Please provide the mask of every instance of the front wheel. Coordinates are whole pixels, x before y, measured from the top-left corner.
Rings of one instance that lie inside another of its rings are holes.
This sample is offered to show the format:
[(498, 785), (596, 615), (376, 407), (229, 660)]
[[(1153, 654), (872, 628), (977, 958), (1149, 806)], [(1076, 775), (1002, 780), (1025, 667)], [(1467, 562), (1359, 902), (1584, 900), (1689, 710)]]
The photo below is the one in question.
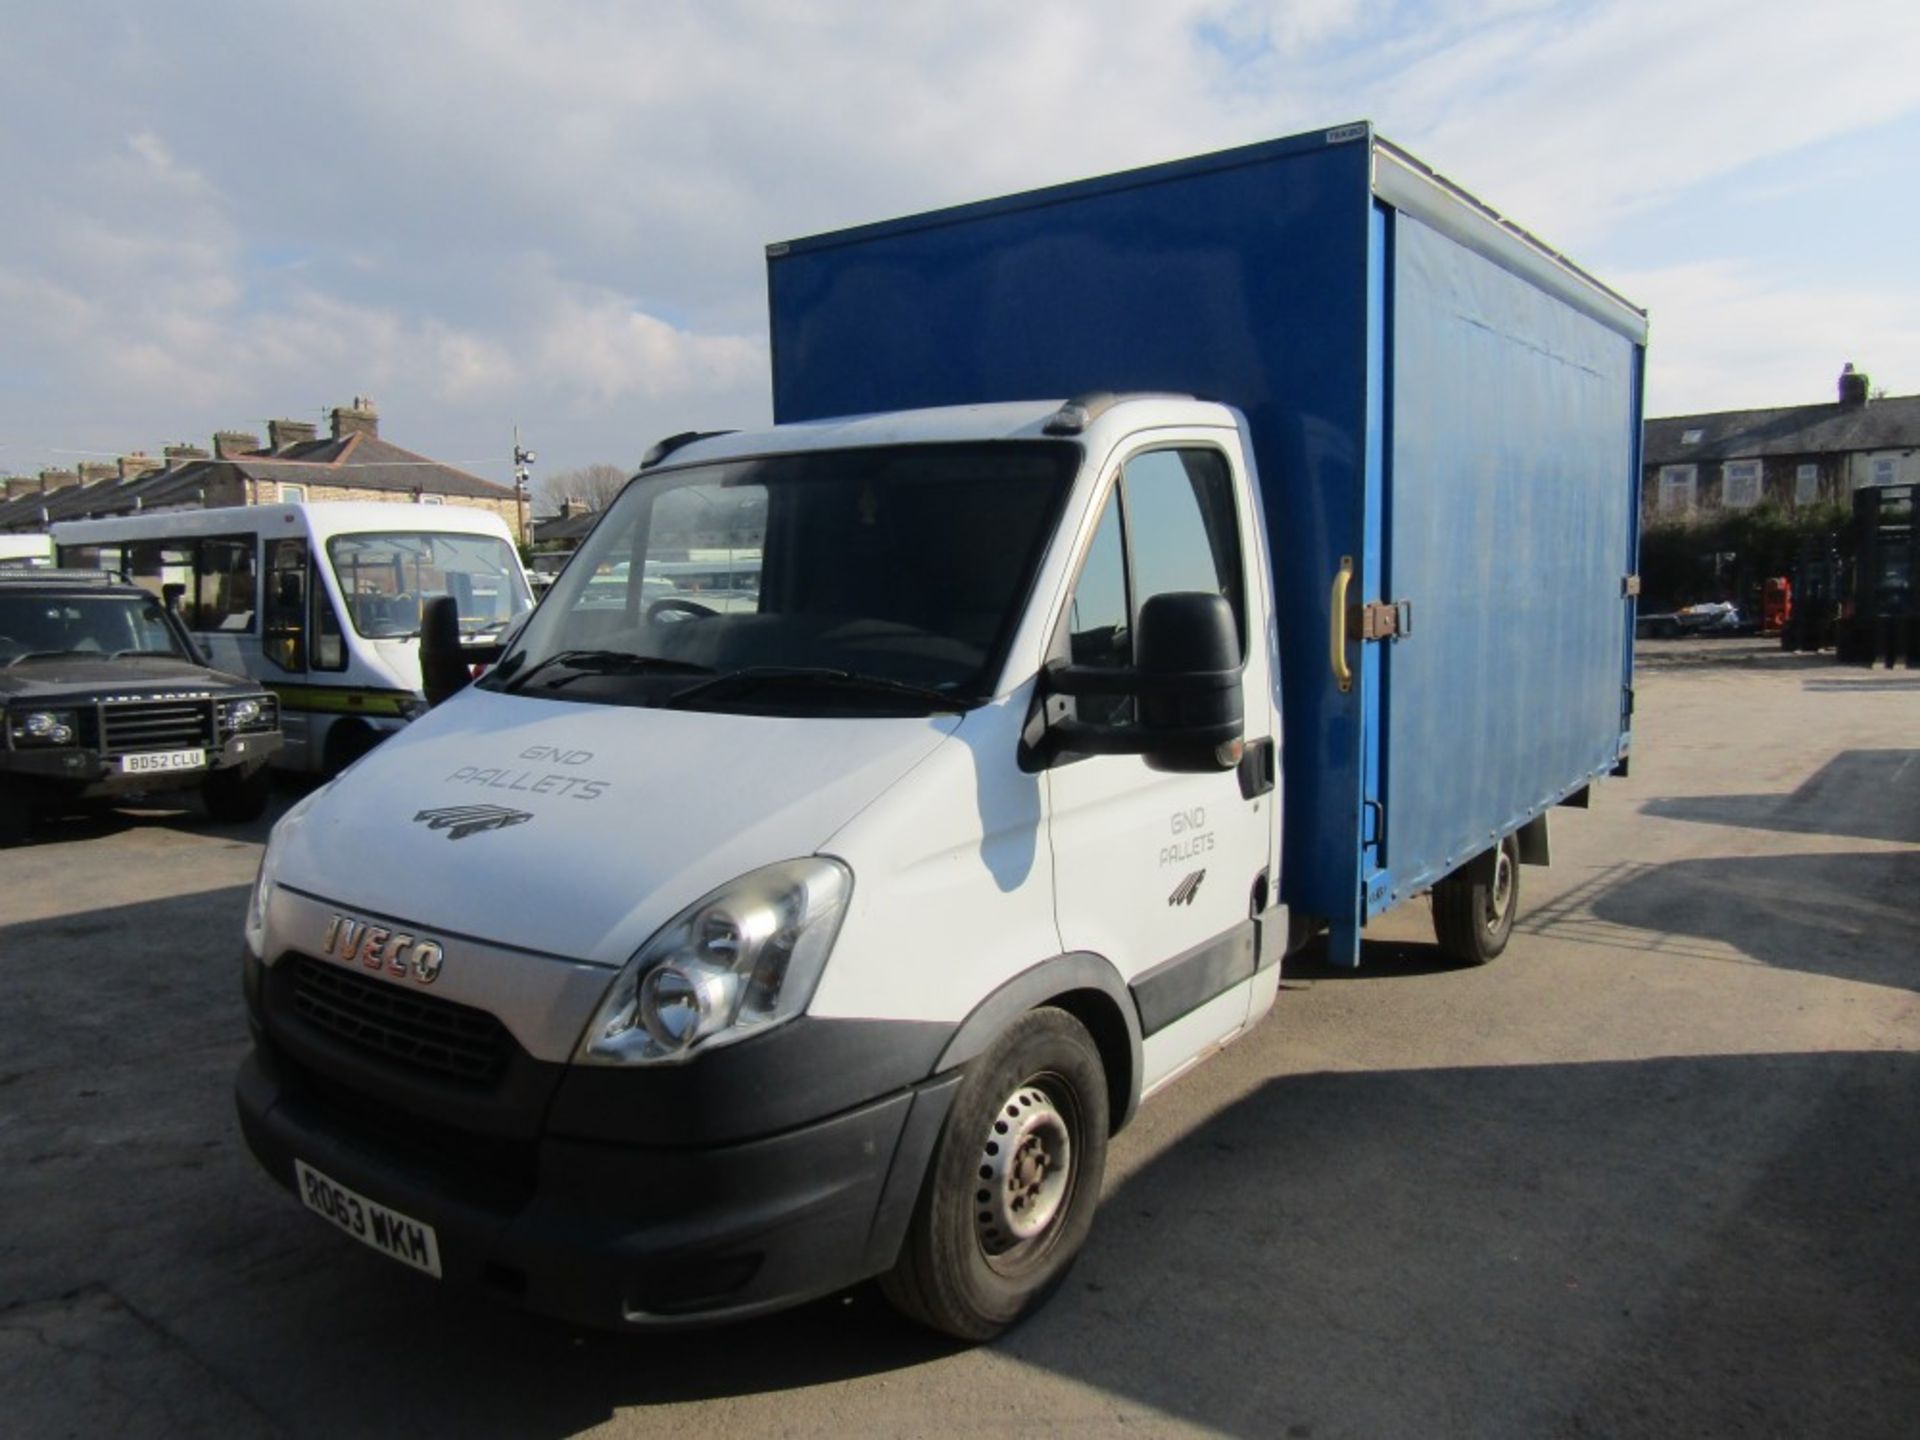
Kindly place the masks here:
[(899, 1260), (879, 1283), (893, 1307), (932, 1329), (969, 1342), (990, 1340), (1039, 1306), (1063, 1279), (1088, 1234), (1101, 1189), (1110, 1115), (1105, 1073), (1097, 1048), (1085, 1028), (1065, 1011), (1042, 1007), (1023, 1016), (973, 1065), (960, 1085), (936, 1148)]
[(257, 819), (266, 811), (270, 798), (270, 781), (267, 764), (263, 763), (250, 770), (238, 766), (216, 771), (209, 775), (202, 788), (203, 801), (211, 818), (219, 823), (246, 823)]
[(1501, 841), (1489, 870), (1473, 864), (1435, 884), (1432, 895), (1434, 927), (1440, 947), (1451, 958), (1470, 965), (1483, 965), (1500, 955), (1508, 943), (1518, 910), (1520, 885), (1517, 837), (1510, 835)]
[(0, 848), (24, 843), (30, 838), (32, 823), (32, 809), (25, 796), (17, 794), (0, 782)]

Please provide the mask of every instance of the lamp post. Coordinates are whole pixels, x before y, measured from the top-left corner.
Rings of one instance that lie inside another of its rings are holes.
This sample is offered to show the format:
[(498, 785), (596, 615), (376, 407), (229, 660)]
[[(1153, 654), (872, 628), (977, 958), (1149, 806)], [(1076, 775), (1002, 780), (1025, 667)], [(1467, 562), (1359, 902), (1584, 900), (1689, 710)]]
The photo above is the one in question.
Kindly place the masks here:
[(513, 457), (513, 470), (518, 528), (517, 537), (521, 546), (531, 546), (531, 539), (528, 522), (528, 490), (531, 474), (531, 466), (537, 458), (535, 452), (522, 446), (517, 424), (514, 428)]

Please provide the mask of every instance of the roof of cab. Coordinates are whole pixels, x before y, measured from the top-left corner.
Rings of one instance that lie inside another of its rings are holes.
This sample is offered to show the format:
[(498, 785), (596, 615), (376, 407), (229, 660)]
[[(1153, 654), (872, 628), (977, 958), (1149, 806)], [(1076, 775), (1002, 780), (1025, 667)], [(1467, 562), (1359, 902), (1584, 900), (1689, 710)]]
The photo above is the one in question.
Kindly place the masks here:
[(1228, 407), (1182, 395), (1119, 395), (1095, 410), (1084, 431), (1077, 434), (1048, 434), (1047, 425), (1068, 401), (1061, 399), (940, 407), (831, 418), (718, 435), (694, 441), (672, 452), (660, 469), (748, 456), (907, 444), (1065, 439), (1085, 439), (1110, 424), (1134, 428), (1142, 419), (1140, 407), (1149, 405), (1166, 412), (1157, 423), (1226, 426), (1236, 423)]

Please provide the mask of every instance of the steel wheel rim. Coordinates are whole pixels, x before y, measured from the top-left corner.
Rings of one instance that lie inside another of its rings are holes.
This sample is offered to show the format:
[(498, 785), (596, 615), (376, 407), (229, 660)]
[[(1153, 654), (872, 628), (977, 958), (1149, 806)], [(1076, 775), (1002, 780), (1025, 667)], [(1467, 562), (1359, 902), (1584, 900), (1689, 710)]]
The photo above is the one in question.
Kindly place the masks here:
[(1507, 849), (1503, 845), (1497, 855), (1495, 873), (1488, 891), (1488, 914), (1487, 927), (1490, 931), (1499, 929), (1506, 917), (1512, 901), (1514, 874), (1513, 862)]
[(1077, 1184), (1076, 1110), (1070, 1094), (1057, 1075), (1033, 1076), (1014, 1088), (996, 1107), (983, 1138), (974, 1194), (975, 1235), (988, 1266), (1006, 1275), (1028, 1268), (1054, 1245)]

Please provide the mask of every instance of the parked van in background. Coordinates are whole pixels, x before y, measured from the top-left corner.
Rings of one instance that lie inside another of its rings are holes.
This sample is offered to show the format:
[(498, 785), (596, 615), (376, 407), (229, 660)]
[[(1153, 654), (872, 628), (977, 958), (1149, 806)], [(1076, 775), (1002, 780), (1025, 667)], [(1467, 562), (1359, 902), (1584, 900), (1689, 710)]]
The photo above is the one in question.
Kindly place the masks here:
[(490, 644), (531, 607), (531, 593), (509, 530), (498, 516), (476, 509), (443, 505), (323, 502), (176, 511), (55, 524), (52, 535), (64, 566), (119, 571), (156, 595), (169, 597), (215, 667), (255, 677), (278, 695), (286, 743), (275, 762), (289, 769), (334, 773), (425, 710), (419, 655), (422, 604), (439, 595), (455, 600), (462, 636), (475, 645)]

